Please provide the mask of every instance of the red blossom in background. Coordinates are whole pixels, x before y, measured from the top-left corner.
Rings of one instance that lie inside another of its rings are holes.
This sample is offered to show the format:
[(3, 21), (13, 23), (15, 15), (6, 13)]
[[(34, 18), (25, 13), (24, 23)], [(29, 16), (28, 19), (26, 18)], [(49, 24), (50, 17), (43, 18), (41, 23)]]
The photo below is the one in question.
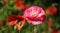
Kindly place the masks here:
[(42, 23), (45, 19), (46, 18), (44, 10), (40, 7), (36, 6), (33, 6), (29, 8), (24, 11), (24, 15), (26, 19), (28, 22), (29, 23), (34, 24), (32, 25), (42, 24)]
[(58, 30), (53, 30), (52, 33), (58, 33)]
[(46, 13), (48, 14), (46, 15), (53, 15), (57, 13), (57, 7), (53, 7), (49, 6), (47, 9)]
[(3, 0), (3, 2), (8, 3), (9, 0)]
[[(12, 26), (16, 25), (18, 27), (18, 31), (19, 30), (24, 26), (25, 22), (24, 16), (20, 15), (11, 15), (8, 19), (8, 23), (11, 27)], [(20, 23), (20, 24), (19, 25), (19, 23)]]
[(52, 20), (48, 20), (47, 23), (48, 23), (48, 27), (52, 27), (54, 25), (54, 21)]
[(4, 21), (0, 21), (0, 26), (3, 26), (4, 25)]
[(18, 0), (13, 3), (16, 5), (16, 6), (18, 10), (22, 10), (20, 9), (24, 10), (28, 8), (28, 6), (27, 5), (22, 2), (24, 1), (20, 1)]

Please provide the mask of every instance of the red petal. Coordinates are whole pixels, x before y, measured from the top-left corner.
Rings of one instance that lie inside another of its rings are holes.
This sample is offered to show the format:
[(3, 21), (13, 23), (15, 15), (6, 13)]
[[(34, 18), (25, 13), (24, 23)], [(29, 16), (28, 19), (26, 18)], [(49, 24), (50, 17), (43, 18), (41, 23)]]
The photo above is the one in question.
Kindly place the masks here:
[(12, 26), (17, 23), (17, 20), (15, 21), (8, 22), (9, 25)]

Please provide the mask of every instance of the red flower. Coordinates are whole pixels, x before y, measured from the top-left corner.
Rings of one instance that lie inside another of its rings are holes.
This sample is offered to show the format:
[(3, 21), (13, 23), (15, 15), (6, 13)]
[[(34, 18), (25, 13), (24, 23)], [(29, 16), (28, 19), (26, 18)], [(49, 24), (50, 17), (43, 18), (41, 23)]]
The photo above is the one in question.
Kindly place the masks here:
[(54, 23), (50, 18), (47, 23), (48, 23), (48, 27), (52, 27), (54, 24)]
[(0, 21), (0, 26), (3, 26), (4, 25), (4, 21)]
[(24, 10), (29, 7), (21, 1), (17, 1), (19, 0), (15, 1), (14, 3), (16, 6), (18, 10), (22, 10), (20, 9)]
[(58, 33), (58, 30), (53, 30), (52, 33)]
[(8, 19), (8, 23), (11, 27), (12, 26), (16, 25), (18, 28), (19, 31), (23, 26), (25, 22), (24, 16), (20, 15), (11, 15)]
[(3, 2), (8, 3), (9, 0), (3, 0)]
[(46, 9), (49, 11), (46, 11), (48, 15), (53, 15), (57, 13), (57, 7), (52, 7), (50, 6)]

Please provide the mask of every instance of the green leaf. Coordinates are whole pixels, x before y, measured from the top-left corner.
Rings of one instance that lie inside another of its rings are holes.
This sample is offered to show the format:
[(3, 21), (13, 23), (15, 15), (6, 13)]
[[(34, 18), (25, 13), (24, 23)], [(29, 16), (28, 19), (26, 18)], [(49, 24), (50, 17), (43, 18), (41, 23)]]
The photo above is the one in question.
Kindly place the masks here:
[(9, 5), (12, 5), (13, 4), (15, 0), (9, 0)]

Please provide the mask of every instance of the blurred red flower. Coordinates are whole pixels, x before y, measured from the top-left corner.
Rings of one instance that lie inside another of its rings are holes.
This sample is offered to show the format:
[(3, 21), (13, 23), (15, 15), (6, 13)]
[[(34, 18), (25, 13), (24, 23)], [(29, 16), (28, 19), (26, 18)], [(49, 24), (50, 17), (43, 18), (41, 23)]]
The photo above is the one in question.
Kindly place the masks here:
[(53, 7), (49, 6), (47, 9), (46, 13), (48, 14), (46, 15), (53, 15), (57, 13), (57, 7)]
[(0, 21), (0, 26), (3, 26), (4, 25), (4, 21)]
[(52, 33), (58, 33), (58, 30), (53, 30)]
[(11, 15), (8, 19), (8, 23), (11, 27), (12, 26), (16, 25), (18, 28), (19, 31), (23, 26), (25, 22), (24, 16), (20, 15)]
[(47, 22), (48, 23), (48, 27), (52, 27), (54, 25), (54, 21), (50, 18)]
[(52, 21), (48, 21), (48, 26), (51, 27), (53, 26), (54, 22)]
[(9, 0), (3, 0), (3, 2), (8, 3)]
[(24, 1), (20, 1), (18, 0), (13, 3), (16, 5), (16, 6), (18, 10), (22, 10), (20, 9), (24, 10), (29, 7), (27, 5), (22, 2)]

